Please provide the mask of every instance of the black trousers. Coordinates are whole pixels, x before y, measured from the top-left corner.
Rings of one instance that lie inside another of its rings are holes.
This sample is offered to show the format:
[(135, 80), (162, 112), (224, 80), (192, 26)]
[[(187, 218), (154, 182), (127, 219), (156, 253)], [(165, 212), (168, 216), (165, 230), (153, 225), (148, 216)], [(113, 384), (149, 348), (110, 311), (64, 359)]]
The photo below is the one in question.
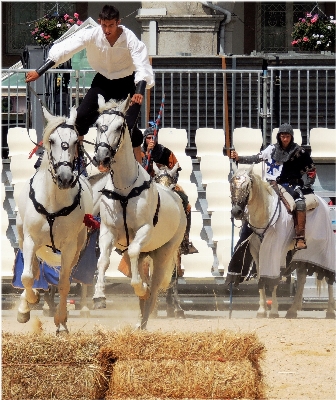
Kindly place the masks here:
[[(108, 79), (101, 74), (97, 73), (92, 82), (91, 87), (85, 96), (77, 111), (76, 126), (80, 136), (83, 136), (88, 133), (89, 128), (95, 123), (99, 115), (98, 110), (98, 94), (102, 95), (106, 101), (113, 99), (117, 101), (125, 100), (129, 94), (131, 98), (135, 92), (134, 74), (123, 78), (112, 80)], [(137, 120), (139, 116), (141, 105), (136, 103), (130, 106), (126, 115), (126, 120), (130, 134), (133, 148), (141, 145), (143, 141), (143, 136), (141, 131), (137, 126)]]

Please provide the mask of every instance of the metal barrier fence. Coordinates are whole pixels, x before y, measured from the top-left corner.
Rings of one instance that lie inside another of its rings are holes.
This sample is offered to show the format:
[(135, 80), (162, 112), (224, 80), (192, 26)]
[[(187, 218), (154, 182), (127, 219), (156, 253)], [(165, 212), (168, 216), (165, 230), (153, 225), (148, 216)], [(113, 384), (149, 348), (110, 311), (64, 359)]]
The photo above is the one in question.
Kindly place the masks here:
[[(270, 142), (272, 129), (284, 122), (289, 122), (296, 128), (302, 129), (303, 144), (309, 144), (309, 130), (314, 127), (336, 128), (336, 72), (335, 67), (270, 67), (264, 71), (259, 70), (179, 69), (154, 69), (156, 85), (147, 93), (139, 122), (140, 128), (146, 128), (149, 120), (155, 120), (160, 108), (163, 95), (165, 95), (165, 105), (162, 117), (162, 127), (172, 127), (186, 129), (188, 134), (188, 146), (193, 148), (196, 129), (202, 127), (225, 129), (227, 144), (231, 143), (231, 136), (235, 127), (263, 128), (264, 146)], [(3, 148), (6, 148), (6, 136), (8, 128), (15, 126), (32, 127), (41, 131), (43, 125), (36, 116), (40, 106), (39, 101), (45, 104), (53, 114), (63, 115), (68, 113), (71, 106), (78, 106), (89, 88), (95, 72), (90, 70), (53, 69), (31, 84), (40, 100), (36, 99), (24, 80), (26, 69), (3, 69), (2, 74), (2, 104)]]

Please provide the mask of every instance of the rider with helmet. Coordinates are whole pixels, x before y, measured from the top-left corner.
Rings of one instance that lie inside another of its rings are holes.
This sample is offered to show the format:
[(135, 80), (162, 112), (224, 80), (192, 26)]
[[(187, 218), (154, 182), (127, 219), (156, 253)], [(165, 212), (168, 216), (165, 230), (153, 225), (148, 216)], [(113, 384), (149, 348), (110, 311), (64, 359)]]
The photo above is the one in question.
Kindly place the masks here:
[[(154, 135), (154, 127), (152, 126), (145, 130), (143, 134), (142, 159), (142, 165), (152, 177), (156, 174), (153, 169), (153, 160), (160, 168), (160, 165), (164, 165), (171, 169), (175, 166), (178, 161), (173, 152), (169, 149), (161, 144), (157, 143), (157, 139)], [(175, 192), (181, 197), (187, 219), (187, 224), (185, 234), (181, 246), (182, 254), (190, 254), (197, 253), (197, 250), (189, 240), (189, 237), (191, 225), (191, 207), (189, 203), (188, 198), (182, 187), (176, 184), (174, 188)], [(176, 183), (179, 176), (177, 174)], [(177, 169), (181, 171), (181, 168)]]
[[(256, 155), (240, 157), (236, 151), (231, 151), (231, 157), (239, 163), (251, 164), (265, 161), (266, 165), (266, 180), (272, 184), (277, 183), (286, 189), (286, 190), (294, 199), (296, 206), (293, 212), (294, 226), (296, 235), (295, 250), (307, 249), (305, 238), (306, 212), (306, 205), (304, 196), (313, 192), (312, 185), (314, 184), (316, 176), (316, 168), (312, 159), (308, 153), (300, 146), (294, 142), (294, 134), (292, 126), (288, 122), (281, 125), (277, 134), (277, 143), (270, 145)], [(302, 180), (304, 175), (306, 175), (306, 181)]]

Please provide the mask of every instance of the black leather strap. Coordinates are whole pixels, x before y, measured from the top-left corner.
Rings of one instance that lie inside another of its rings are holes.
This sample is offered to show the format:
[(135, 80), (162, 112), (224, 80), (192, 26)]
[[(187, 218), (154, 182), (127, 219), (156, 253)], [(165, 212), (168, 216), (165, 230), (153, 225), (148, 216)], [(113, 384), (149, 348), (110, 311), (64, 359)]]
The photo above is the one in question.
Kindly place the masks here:
[(55, 65), (55, 62), (53, 60), (47, 59), (46, 62), (37, 69), (36, 70), (36, 71), (40, 76), (44, 74), (44, 73)]
[(143, 81), (139, 81), (136, 85), (136, 87), (135, 94), (139, 94), (144, 95), (145, 93), (146, 86), (147, 84), (145, 80), (141, 80)]

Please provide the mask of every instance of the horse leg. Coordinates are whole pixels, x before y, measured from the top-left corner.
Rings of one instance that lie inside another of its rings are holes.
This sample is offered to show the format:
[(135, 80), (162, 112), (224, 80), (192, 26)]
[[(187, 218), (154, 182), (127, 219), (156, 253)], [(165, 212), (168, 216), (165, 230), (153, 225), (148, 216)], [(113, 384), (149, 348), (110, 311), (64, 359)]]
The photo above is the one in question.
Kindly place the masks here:
[(105, 283), (105, 273), (110, 263), (110, 257), (113, 246), (114, 240), (112, 233), (108, 230), (106, 226), (101, 225), (99, 242), (100, 254), (97, 265), (97, 272), (98, 270), (97, 280), (95, 286), (95, 291), (93, 297), (93, 309), (101, 309), (106, 308)]
[(168, 242), (163, 246), (150, 253), (153, 260), (153, 272), (151, 281), (150, 286), (150, 297), (145, 300), (142, 314), (141, 323), (141, 329), (146, 329), (147, 324), (149, 316), (153, 310), (157, 300), (159, 290), (166, 290), (169, 285), (174, 267), (174, 263), (172, 261), (174, 254), (171, 244)]
[(68, 333), (67, 324), (67, 297), (70, 290), (70, 276), (72, 268), (76, 264), (78, 260), (79, 252), (74, 250), (70, 243), (66, 247), (62, 249), (61, 262), (61, 266), (58, 286), (58, 290), (60, 299), (54, 317), (54, 322), (57, 328), (56, 334), (63, 333)]
[(170, 318), (174, 317), (175, 316), (174, 311), (174, 295), (173, 297), (174, 289), (174, 285), (175, 281), (174, 277), (172, 277), (171, 282), (167, 290), (166, 297), (166, 307), (167, 317)]
[(267, 316), (267, 308), (266, 297), (265, 286), (261, 287), (263, 288), (259, 288), (259, 308), (257, 312), (257, 318), (266, 318)]
[(297, 273), (297, 289), (291, 306), (288, 310), (286, 314), (285, 318), (289, 319), (293, 319), (297, 318), (297, 311), (302, 309), (302, 303), (304, 286), (306, 282), (306, 277), (307, 273), (305, 268), (300, 268), (300, 267), (296, 269)]
[(80, 308), (81, 306), (80, 312), (80, 316), (84, 318), (86, 318), (90, 317), (90, 313), (89, 309), (87, 305), (87, 297), (88, 285), (83, 283), (81, 285), (81, 293)]
[(149, 232), (151, 228), (149, 225), (145, 225), (139, 229), (136, 234), (134, 239), (128, 248), (128, 254), (130, 259), (132, 276), (131, 279), (131, 284), (134, 290), (135, 294), (139, 297), (148, 297), (149, 293), (149, 289), (147, 283), (142, 280), (139, 270), (139, 264), (140, 266), (139, 258), (141, 247), (145, 245), (148, 238), (150, 238)]
[(277, 285), (276, 287), (275, 285), (272, 291), (272, 300), (271, 309), (269, 313), (269, 318), (279, 318), (278, 307), (278, 302), (276, 293), (277, 289)]
[(175, 266), (174, 277), (173, 292), (175, 309), (174, 312), (175, 318), (185, 318), (184, 311), (181, 307), (180, 304), (180, 300), (178, 292), (178, 281), (179, 273), (181, 270), (181, 254), (180, 249), (179, 249), (174, 260)]
[(335, 319), (335, 302), (333, 294), (333, 284), (328, 284), (328, 305), (326, 313), (326, 318), (329, 319)]
[(23, 247), (24, 268), (21, 276), (21, 280), (24, 287), (25, 288), (23, 292), (20, 297), (20, 303), (18, 309), (17, 317), (17, 321), (21, 323), (26, 323), (30, 318), (30, 309), (29, 304), (34, 304), (39, 303), (40, 298), (40, 294), (38, 290), (33, 288), (34, 280), (38, 278), (39, 270), (39, 263), (37, 258), (35, 254), (36, 250), (35, 246), (31, 238), (29, 237), (24, 240)]
[(50, 285), (48, 291), (47, 290), (44, 294), (44, 298), (45, 302), (43, 306), (43, 315), (46, 316), (52, 317), (55, 313), (56, 305), (54, 299), (54, 298), (56, 291), (56, 286), (52, 285)]

